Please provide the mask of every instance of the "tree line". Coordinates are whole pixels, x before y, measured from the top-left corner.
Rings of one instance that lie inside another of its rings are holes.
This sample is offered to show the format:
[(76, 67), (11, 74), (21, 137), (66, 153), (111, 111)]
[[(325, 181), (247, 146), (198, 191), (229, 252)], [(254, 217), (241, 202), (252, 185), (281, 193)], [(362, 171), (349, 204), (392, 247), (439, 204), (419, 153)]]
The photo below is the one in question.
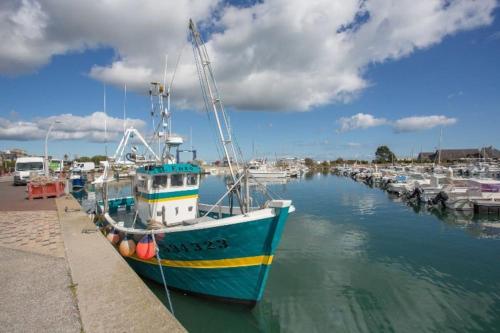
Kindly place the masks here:
[(366, 165), (372, 163), (381, 164), (394, 163), (399, 161), (395, 154), (391, 151), (389, 147), (384, 145), (377, 147), (375, 154), (375, 158), (371, 161), (366, 160), (348, 159), (344, 159), (340, 157), (334, 160), (318, 162), (311, 158), (305, 158), (304, 164), (310, 169), (313, 170), (329, 169), (330, 167), (345, 164), (357, 164)]

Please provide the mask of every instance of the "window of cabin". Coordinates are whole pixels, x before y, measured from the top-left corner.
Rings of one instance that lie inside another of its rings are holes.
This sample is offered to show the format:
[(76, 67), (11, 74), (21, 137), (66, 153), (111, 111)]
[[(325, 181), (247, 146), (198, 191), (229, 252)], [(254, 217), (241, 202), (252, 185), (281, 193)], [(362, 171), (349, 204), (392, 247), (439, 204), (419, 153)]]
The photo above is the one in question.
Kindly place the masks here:
[(155, 175), (153, 178), (153, 188), (167, 188), (168, 180), (168, 176), (166, 175)]
[(187, 185), (190, 186), (196, 186), (197, 184), (197, 178), (198, 178), (197, 174), (188, 174), (187, 177)]
[(143, 188), (147, 188), (147, 178), (142, 176), (139, 176), (137, 180), (137, 186)]
[(171, 184), (170, 182), (171, 187), (179, 187), (184, 185), (183, 178), (183, 174), (173, 174), (169, 177), (171, 177)]

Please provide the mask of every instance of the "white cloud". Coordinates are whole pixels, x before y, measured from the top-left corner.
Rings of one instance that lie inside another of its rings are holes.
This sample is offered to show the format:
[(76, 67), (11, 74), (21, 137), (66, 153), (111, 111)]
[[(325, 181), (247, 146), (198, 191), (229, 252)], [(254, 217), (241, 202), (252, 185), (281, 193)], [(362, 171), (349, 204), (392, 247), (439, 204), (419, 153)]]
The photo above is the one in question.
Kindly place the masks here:
[[(61, 122), (55, 124), (50, 135), (51, 140), (85, 140), (95, 142), (105, 142), (106, 136), (104, 129), (104, 123), (107, 121), (107, 140), (112, 141), (120, 138), (123, 132), (123, 120), (105, 115), (103, 112), (95, 112), (87, 116), (78, 116), (70, 114), (63, 114), (46, 118), (41, 118), (30, 121), (12, 121), (4, 118), (0, 118), (0, 140), (16, 140), (23, 141), (44, 139), (49, 126), (56, 121)], [(127, 126), (132, 126), (139, 129), (143, 129), (145, 125), (144, 121), (137, 119), (126, 119)]]
[(448, 94), (447, 98), (450, 99), (451, 99), (462, 96), (464, 94), (463, 91), (457, 91), (459, 92), (455, 92)]
[(349, 142), (345, 145), (348, 147), (352, 148), (356, 148), (361, 147), (361, 143), (353, 142)]
[(391, 125), (396, 133), (418, 131), (430, 129), (439, 126), (447, 126), (455, 124), (458, 120), (456, 118), (452, 118), (441, 115), (419, 116), (415, 116), (403, 118), (394, 121), (390, 121), (383, 118), (377, 118), (370, 114), (359, 113), (350, 117), (343, 117), (336, 121), (340, 124), (340, 128), (336, 131), (339, 133), (345, 132), (357, 129), (365, 129), (385, 125)]
[(191, 106), (199, 101), (199, 88), (193, 63), (186, 40), (188, 18), (193, 17), (206, 31), (214, 31), (208, 37), (207, 46), (225, 103), (241, 109), (288, 110), (307, 110), (315, 106), (336, 102), (349, 101), (370, 84), (364, 77), (364, 70), (370, 64), (399, 59), (419, 49), (430, 47), (449, 35), (489, 24), (493, 21), (493, 11), (497, 4), (495, 0), (457, 0), (453, 1), (435, 0), (416, 1), (408, 0), (317, 0), (313, 1), (291, 0), (267, 0), (245, 7), (235, 7), (218, 0), (207, 1), (179, 0), (174, 4), (168, 1), (111, 0), (106, 2), (46, 0), (42, 2), (34, 0), (4, 0), (0, 5), (0, 74), (13, 75), (32, 71), (49, 62), (53, 55), (102, 47), (112, 47), (117, 57), (107, 66), (93, 66), (89, 73), (91, 77), (111, 84), (128, 86), (143, 91), (151, 80), (161, 80), (165, 54), (169, 53), (169, 70), (173, 69), (179, 50), (187, 45), (175, 83), (174, 97), (181, 106)]
[(493, 41), (500, 40), (500, 31), (497, 31), (493, 33), (487, 37), (487, 41)]
[(393, 126), (395, 131), (399, 133), (402, 132), (408, 132), (425, 130), (433, 128), (439, 126), (447, 126), (455, 124), (457, 122), (457, 118), (451, 118), (441, 115), (432, 115), (430, 116), (416, 116), (404, 118), (398, 120), (394, 122)]
[(359, 113), (350, 117), (343, 117), (338, 120), (340, 127), (336, 132), (345, 132), (350, 131), (356, 129), (364, 129), (378, 126), (382, 125), (387, 124), (387, 120), (382, 118), (377, 118), (369, 114)]

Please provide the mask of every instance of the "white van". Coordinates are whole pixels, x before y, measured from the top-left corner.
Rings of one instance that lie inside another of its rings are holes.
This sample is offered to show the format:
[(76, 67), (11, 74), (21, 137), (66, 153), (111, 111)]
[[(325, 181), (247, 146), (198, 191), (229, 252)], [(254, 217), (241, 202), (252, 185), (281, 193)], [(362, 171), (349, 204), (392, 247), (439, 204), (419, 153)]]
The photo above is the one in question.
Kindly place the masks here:
[(44, 163), (44, 159), (41, 157), (21, 157), (16, 160), (15, 167), (14, 181), (14, 185), (22, 185), (26, 184), (29, 180), (31, 173), (35, 173), (41, 175), (45, 174)]
[(74, 161), (73, 164), (72, 170), (76, 170), (80, 171), (85, 172), (93, 171), (95, 168), (95, 163), (93, 162), (82, 162)]

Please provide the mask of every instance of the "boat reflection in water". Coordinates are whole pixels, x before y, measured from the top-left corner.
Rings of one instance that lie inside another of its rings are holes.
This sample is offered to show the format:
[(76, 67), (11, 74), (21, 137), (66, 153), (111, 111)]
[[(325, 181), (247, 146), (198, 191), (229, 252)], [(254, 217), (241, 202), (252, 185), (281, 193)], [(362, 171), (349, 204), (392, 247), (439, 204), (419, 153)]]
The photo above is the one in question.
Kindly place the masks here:
[[(462, 211), (447, 209), (436, 207), (427, 207), (425, 203), (407, 201), (406, 204), (417, 214), (429, 214), (436, 217), (447, 225), (464, 229), (469, 234), (475, 237), (484, 238), (500, 238), (500, 223), (497, 217), (493, 215), (483, 214), (477, 214), (470, 210), (466, 211)], [(396, 197), (394, 202), (402, 202), (402, 199)]]

